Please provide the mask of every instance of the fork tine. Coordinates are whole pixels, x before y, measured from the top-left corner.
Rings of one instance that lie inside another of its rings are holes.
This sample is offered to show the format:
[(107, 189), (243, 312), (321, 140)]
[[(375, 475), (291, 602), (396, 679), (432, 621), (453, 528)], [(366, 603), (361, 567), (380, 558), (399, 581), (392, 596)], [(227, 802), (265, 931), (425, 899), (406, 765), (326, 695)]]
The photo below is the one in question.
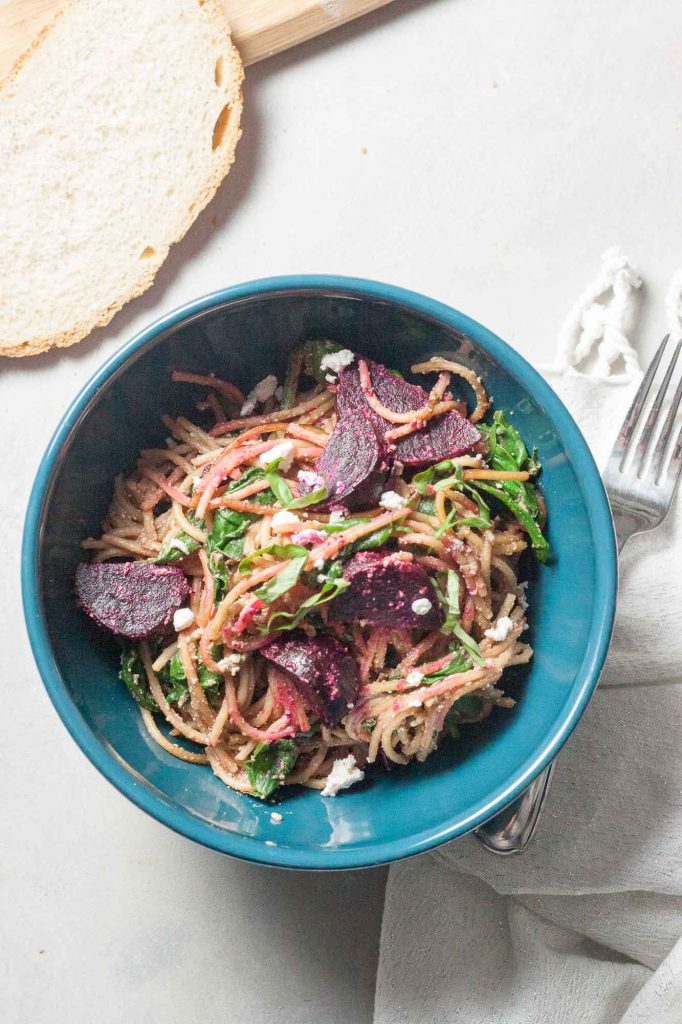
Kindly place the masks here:
[[(672, 455), (667, 472), (664, 464), (665, 456), (670, 440), (679, 408), (682, 401), (682, 377), (678, 384), (670, 407), (653, 454), (652, 463), (652, 471), (656, 474), (655, 483), (672, 482), (673, 486), (682, 469), (682, 427), (679, 432), (675, 450)], [(678, 353), (682, 343), (678, 344)]]
[[(658, 390), (637, 445), (633, 465), (633, 469), (640, 478), (644, 475), (647, 465), (647, 460), (654, 443), (658, 423), (662, 406), (667, 394), (668, 389), (682, 346), (682, 341), (678, 341), (669, 364), (665, 372), (663, 380)], [(657, 472), (657, 465), (653, 462), (652, 471)]]
[(658, 349), (644, 377), (619, 433), (612, 451), (612, 458), (618, 459), (618, 468), (621, 469), (631, 446), (637, 424), (670, 335), (666, 335)]

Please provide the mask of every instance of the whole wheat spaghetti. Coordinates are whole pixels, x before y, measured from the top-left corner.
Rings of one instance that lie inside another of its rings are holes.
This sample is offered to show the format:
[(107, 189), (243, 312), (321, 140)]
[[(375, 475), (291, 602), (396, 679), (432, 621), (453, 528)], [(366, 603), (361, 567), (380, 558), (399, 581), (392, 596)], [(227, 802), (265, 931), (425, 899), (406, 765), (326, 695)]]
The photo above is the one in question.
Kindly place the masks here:
[[(421, 390), (382, 367), (329, 342), (309, 342), (293, 353), (282, 391), (263, 382), (246, 398), (237, 386), (212, 374), (176, 370), (174, 381), (197, 391), (197, 421), (165, 416), (166, 444), (144, 450), (131, 474), (117, 478), (100, 536), (83, 542), (94, 563), (131, 561), (180, 568), (190, 595), (174, 616), (174, 629), (124, 645), (120, 675), (138, 703), (148, 733), (169, 755), (209, 767), (227, 786), (251, 796), (268, 797), (278, 786), (303, 785), (330, 795), (361, 779), (368, 765), (383, 767), (425, 760), (443, 738), (455, 743), (460, 729), (514, 703), (502, 690), (506, 670), (529, 661), (533, 652), (525, 639), (527, 602), (521, 574), (531, 548), (541, 561), (547, 556), (544, 502), (536, 487), (537, 459), (501, 412), (482, 422), (491, 400), (473, 370), (439, 357), (413, 369), (433, 377)], [(462, 415), (473, 388), (475, 426)]]

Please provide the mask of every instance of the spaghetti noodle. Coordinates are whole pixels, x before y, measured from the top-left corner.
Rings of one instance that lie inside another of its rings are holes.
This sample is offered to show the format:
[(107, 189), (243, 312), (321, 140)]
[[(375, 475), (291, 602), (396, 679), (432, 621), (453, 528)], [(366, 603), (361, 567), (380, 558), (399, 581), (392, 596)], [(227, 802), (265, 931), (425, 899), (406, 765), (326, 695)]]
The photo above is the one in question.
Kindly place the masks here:
[[(508, 668), (528, 662), (533, 652), (522, 636), (527, 626), (525, 586), (519, 579), (522, 552), (531, 546), (542, 561), (547, 556), (544, 503), (533, 482), (540, 466), (501, 412), (482, 423), (490, 399), (472, 370), (439, 358), (412, 368), (438, 377), (412, 417), (405, 409), (392, 410), (374, 391), (366, 359), (358, 355), (360, 383), (372, 415), (386, 419), (386, 481), (380, 498), (350, 512), (343, 501), (332, 501), (317, 464), (339, 422), (334, 354), (341, 346), (316, 342), (303, 345), (291, 358), (282, 398), (268, 397), (256, 413), (237, 386), (214, 376), (175, 371), (174, 381), (202, 389), (197, 422), (163, 417), (170, 434), (165, 446), (143, 450), (134, 472), (117, 480), (100, 536), (83, 542), (95, 563), (131, 559), (181, 567), (191, 587), (189, 602), (171, 634), (129, 644), (122, 653), (121, 677), (136, 698), (149, 735), (172, 756), (209, 766), (226, 785), (242, 793), (267, 798), (278, 786), (296, 784), (334, 794), (330, 779), (335, 763), (401, 765), (427, 758), (443, 736), (456, 737), (459, 727), (482, 720), (496, 706), (513, 707), (500, 686)], [(442, 608), (437, 628), (361, 619), (340, 623), (332, 609), (350, 583), (349, 565), (359, 552), (378, 552), (397, 570), (407, 564), (425, 575)], [(310, 641), (322, 635), (333, 637), (354, 660), (358, 693), (330, 725), (298, 678), (260, 653), (275, 639), (294, 635)], [(395, 442), (413, 441), (453, 410), (466, 408), (449, 390), (459, 377), (474, 388), (477, 443), (468, 452), (411, 468), (397, 462)], [(336, 365), (340, 376), (350, 359), (348, 352)]]

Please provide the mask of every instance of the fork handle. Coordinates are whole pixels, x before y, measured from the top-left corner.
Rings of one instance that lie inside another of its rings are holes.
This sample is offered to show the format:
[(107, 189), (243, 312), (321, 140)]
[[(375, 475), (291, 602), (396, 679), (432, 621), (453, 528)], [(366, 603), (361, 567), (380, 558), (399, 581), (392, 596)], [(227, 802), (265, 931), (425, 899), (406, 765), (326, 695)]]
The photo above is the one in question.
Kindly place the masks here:
[(491, 819), (474, 830), (474, 835), (489, 852), (505, 856), (522, 853), (535, 832), (551, 781), (555, 764), (553, 760), (520, 796)]

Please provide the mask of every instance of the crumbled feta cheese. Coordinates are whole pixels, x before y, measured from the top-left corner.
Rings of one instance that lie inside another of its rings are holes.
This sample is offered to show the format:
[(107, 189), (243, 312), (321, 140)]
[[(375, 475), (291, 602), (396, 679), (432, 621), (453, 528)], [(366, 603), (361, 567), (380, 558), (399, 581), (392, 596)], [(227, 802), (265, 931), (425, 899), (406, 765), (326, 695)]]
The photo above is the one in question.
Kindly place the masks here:
[(329, 577), (324, 574), (320, 573), (318, 573), (316, 577), (317, 582), (323, 584), (327, 582), (329, 578)]
[(411, 669), (408, 673), (406, 677), (406, 681), (408, 685), (414, 686), (418, 686), (420, 684), (424, 677), (423, 673), (415, 669)]
[(518, 585), (518, 589), (520, 592), (517, 599), (518, 603), (522, 610), (527, 610), (528, 606), (527, 594), (528, 582), (529, 581), (525, 581)]
[(501, 616), (493, 627), (484, 631), (485, 636), (497, 642), (504, 641), (513, 627), (513, 621), (507, 616)]
[(291, 539), (294, 544), (307, 545), (316, 545), (320, 544), (326, 540), (326, 535), (320, 531), (313, 529), (304, 529), (292, 535)]
[(398, 510), (406, 507), (407, 503), (407, 500), (394, 491), (389, 490), (382, 493), (379, 501), (379, 505), (389, 510)]
[(192, 477), (192, 479), (193, 487), (196, 488), (201, 484), (202, 480), (202, 476), (197, 474)]
[(274, 811), (270, 813), (270, 818), (273, 823), (280, 823), (283, 819), (283, 815), (278, 812)]
[(298, 516), (286, 509), (283, 509), (276, 512), (272, 517), (271, 524), (274, 529), (277, 529), (283, 526), (291, 524), (300, 524), (301, 522)]
[(241, 409), (241, 416), (248, 416), (254, 411), (256, 404), (264, 402), (270, 398), (275, 394), (278, 387), (278, 383), (277, 378), (273, 375), (268, 375), (257, 384), (248, 395), (246, 401)]
[(421, 616), (428, 614), (432, 607), (432, 602), (427, 598), (424, 597), (415, 599), (411, 604), (411, 608), (414, 613)]
[(336, 383), (337, 378), (332, 374), (325, 374), (325, 380), (329, 383)]
[(324, 481), (321, 475), (313, 471), (307, 470), (299, 470), (297, 474), (298, 481), (306, 486), (315, 490), (320, 488), (324, 485)]
[(217, 663), (219, 670), (223, 673), (227, 673), (233, 676), (238, 674), (243, 657), (240, 653), (230, 653)]
[(321, 570), (324, 566), (324, 559), (320, 558), (321, 559), (317, 559), (313, 564), (313, 567), (318, 570)]
[(260, 454), (259, 459), (261, 466), (267, 467), (278, 459), (282, 460), (279, 468), (283, 471), (288, 470), (291, 465), (294, 446), (293, 442), (288, 439), (277, 444), (267, 451)]
[(346, 513), (344, 509), (333, 509), (329, 515), (329, 524), (335, 525), (343, 522), (346, 516)]
[(270, 847), (274, 847), (277, 845), (274, 841), (270, 840), (265, 840), (265, 845)]
[(334, 374), (338, 374), (344, 367), (349, 365), (353, 361), (355, 357), (353, 352), (347, 349), (343, 349), (339, 351), (326, 354), (322, 359), (320, 363), (320, 369), (322, 372), (327, 371), (331, 372), (326, 375), (326, 379), (332, 383), (335, 379)]
[(174, 629), (178, 632), (190, 626), (194, 621), (194, 612), (189, 608), (180, 608), (174, 613), (173, 622)]
[(354, 756), (351, 752), (346, 758), (336, 760), (328, 777), (321, 795), (325, 797), (334, 797), (340, 791), (348, 788), (364, 779), (364, 772), (358, 767)]
[(176, 537), (177, 538), (173, 538), (169, 544), (169, 549), (174, 549), (180, 551), (184, 555), (189, 555), (190, 552), (187, 546), (183, 541)]

